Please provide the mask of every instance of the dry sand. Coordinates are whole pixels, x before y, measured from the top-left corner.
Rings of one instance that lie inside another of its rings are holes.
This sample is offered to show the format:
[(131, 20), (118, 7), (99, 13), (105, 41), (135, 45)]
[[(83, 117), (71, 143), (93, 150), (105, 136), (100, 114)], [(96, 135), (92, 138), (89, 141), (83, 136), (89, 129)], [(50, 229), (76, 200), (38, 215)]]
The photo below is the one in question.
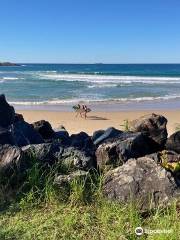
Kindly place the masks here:
[[(104, 129), (112, 126), (119, 129), (123, 129), (124, 119), (132, 120), (152, 112), (153, 111), (141, 111), (107, 112), (92, 112), (88, 114), (88, 118), (85, 120), (79, 117), (77, 119), (74, 112), (66, 112), (44, 111), (33, 111), (28, 110), (24, 111), (17, 111), (22, 114), (27, 122), (31, 123), (35, 121), (41, 120), (43, 119), (49, 121), (54, 128), (56, 128), (60, 125), (62, 125), (66, 128), (69, 133), (77, 133), (81, 131), (84, 131), (91, 135), (95, 130)], [(171, 134), (175, 131), (176, 126), (180, 123), (180, 110), (167, 111), (155, 111), (156, 114), (160, 114), (164, 116), (168, 119), (168, 123), (167, 127), (168, 129), (168, 133)]]

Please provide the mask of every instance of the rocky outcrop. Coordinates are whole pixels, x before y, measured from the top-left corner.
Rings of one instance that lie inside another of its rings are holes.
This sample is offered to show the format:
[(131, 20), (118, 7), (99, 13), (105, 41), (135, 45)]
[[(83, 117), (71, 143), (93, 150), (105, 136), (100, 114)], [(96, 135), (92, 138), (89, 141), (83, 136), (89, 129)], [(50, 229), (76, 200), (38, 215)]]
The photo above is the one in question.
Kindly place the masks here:
[(47, 139), (51, 139), (53, 138), (55, 133), (53, 129), (52, 128), (51, 124), (47, 121), (43, 120), (39, 120), (41, 121), (34, 122), (32, 125), (35, 130), (42, 136), (42, 138), (46, 140)]
[(115, 200), (126, 203), (131, 200), (136, 202), (139, 204), (141, 209), (145, 210), (159, 206), (164, 206), (174, 197), (180, 196), (180, 193), (172, 176), (170, 172), (168, 172), (155, 162), (151, 159), (146, 157), (135, 159), (131, 159), (122, 166), (110, 171), (105, 175), (105, 179), (104, 183), (103, 190), (105, 196), (110, 199)]
[(61, 144), (57, 143), (43, 143), (45, 144), (41, 144), (29, 145), (22, 148), (23, 151), (28, 158), (34, 158), (36, 162), (38, 162), (42, 165), (46, 164), (51, 165), (52, 165), (58, 162), (61, 166), (62, 165), (69, 167), (69, 169), (73, 169), (88, 170), (96, 167), (96, 163), (93, 155), (87, 154), (87, 153), (77, 149), (73, 147), (63, 147)]
[[(96, 131), (96, 133), (94, 133), (94, 136), (95, 140), (93, 141), (95, 145), (99, 145), (108, 140), (108, 139), (115, 138), (121, 135), (122, 131), (119, 130), (112, 127), (111, 127), (107, 129), (106, 129), (103, 134), (99, 134), (101, 133)], [(100, 135), (98, 138), (97, 135)]]
[(15, 113), (15, 118), (14, 122), (23, 121), (24, 121), (24, 118), (22, 114)]
[(15, 112), (13, 107), (8, 104), (6, 100), (5, 95), (0, 95), (0, 127), (4, 128), (8, 128), (12, 123), (13, 125), (15, 118)]
[(149, 142), (148, 138), (141, 133), (130, 133), (126, 132), (128, 133), (122, 133), (119, 137), (109, 140), (102, 144), (97, 148), (96, 153), (97, 165), (102, 169), (106, 168), (108, 164), (109, 165), (113, 166), (113, 167), (122, 165), (126, 161), (131, 158), (136, 158), (148, 154), (152, 153), (154, 149), (151, 146)]
[(5, 177), (9, 177), (14, 176), (23, 175), (28, 165), (28, 160), (24, 158), (24, 155), (20, 148), (19, 148), (15, 146), (5, 145), (0, 145), (0, 180), (2, 180), (4, 176)]
[(25, 146), (31, 144), (37, 144), (44, 143), (44, 141), (40, 134), (31, 126), (33, 125), (26, 123), (28, 122), (22, 121), (18, 121), (14, 123), (13, 128), (14, 135), (15, 139), (16, 142), (19, 147)]
[(180, 131), (178, 131), (176, 132), (170, 136), (167, 140), (166, 145), (166, 149), (169, 150), (176, 151), (174, 152), (180, 153)]
[(19, 64), (8, 62), (0, 62), (0, 66), (21, 66)]
[(0, 127), (0, 144), (3, 145), (5, 144), (14, 145), (16, 144), (14, 137), (12, 133), (9, 129), (3, 128)]
[(94, 132), (92, 136), (92, 140), (94, 144), (96, 140), (105, 133), (105, 130), (98, 130)]
[(61, 152), (56, 154), (57, 157), (59, 162), (65, 165), (71, 167), (69, 168), (83, 170), (87, 171), (93, 168), (96, 168), (96, 161), (94, 157), (94, 155), (84, 151), (78, 149), (73, 147), (66, 147), (68, 148), (63, 148), (65, 149)]
[(176, 132), (167, 139), (166, 118), (162, 116), (154, 114), (145, 116), (130, 123), (131, 132), (123, 132), (112, 127), (94, 132), (92, 137), (84, 132), (70, 135), (63, 126), (57, 129), (53, 129), (50, 123), (44, 120), (38, 121), (32, 124), (26, 122), (21, 114), (15, 114), (14, 109), (7, 102), (4, 95), (0, 95), (0, 185), (4, 184), (11, 179), (13, 184), (16, 185), (19, 178), (24, 181), (29, 169), (35, 164), (40, 167), (44, 175), (53, 169), (54, 178), (54, 185), (60, 187), (65, 185), (69, 185), (75, 180), (86, 179), (88, 174), (91, 174), (92, 180), (96, 178), (91, 170), (95, 168), (95, 174), (99, 174), (97, 170), (106, 175), (103, 187), (103, 192), (106, 197), (113, 200), (117, 200), (124, 203), (130, 200), (139, 201), (141, 209), (149, 209), (149, 207), (164, 206), (173, 198), (179, 196), (180, 186), (180, 131)]
[(135, 120), (131, 122), (130, 123), (130, 130), (134, 132), (143, 132), (147, 134), (148, 136), (157, 147), (157, 150), (164, 148), (167, 138), (167, 129), (166, 127), (167, 123), (167, 119), (163, 116), (154, 114), (147, 115)]
[(69, 134), (65, 128), (64, 126), (60, 125), (58, 128), (54, 129), (55, 134), (54, 137), (55, 140), (59, 140), (57, 141), (62, 144), (64, 146), (70, 146), (71, 144), (71, 140), (69, 136)]
[(58, 157), (57, 159), (56, 153), (61, 154), (62, 151), (63, 153), (63, 149), (59, 144), (49, 143), (45, 143), (41, 144), (34, 144), (22, 147), (22, 150), (27, 158), (29, 158), (33, 159), (41, 165), (48, 164), (48, 165), (52, 165), (56, 162), (57, 162)]
[(94, 146), (93, 142), (91, 138), (88, 134), (84, 132), (81, 132), (77, 134), (72, 134), (71, 137), (71, 146), (75, 147), (81, 150), (87, 151), (89, 150), (93, 152), (94, 150)]

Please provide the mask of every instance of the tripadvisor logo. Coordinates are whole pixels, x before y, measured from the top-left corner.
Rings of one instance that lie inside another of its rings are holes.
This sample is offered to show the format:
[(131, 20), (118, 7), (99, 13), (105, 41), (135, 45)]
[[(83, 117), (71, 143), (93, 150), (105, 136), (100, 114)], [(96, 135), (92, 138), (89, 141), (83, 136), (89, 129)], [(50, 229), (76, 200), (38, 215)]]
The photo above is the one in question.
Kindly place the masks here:
[(137, 236), (141, 236), (143, 233), (144, 232), (142, 227), (138, 227), (135, 229), (135, 233)]
[(155, 234), (170, 234), (172, 233), (172, 229), (148, 229), (144, 228), (144, 230), (142, 227), (138, 227), (136, 228), (135, 229), (135, 234), (138, 236), (140, 236), (144, 234), (152, 235)]

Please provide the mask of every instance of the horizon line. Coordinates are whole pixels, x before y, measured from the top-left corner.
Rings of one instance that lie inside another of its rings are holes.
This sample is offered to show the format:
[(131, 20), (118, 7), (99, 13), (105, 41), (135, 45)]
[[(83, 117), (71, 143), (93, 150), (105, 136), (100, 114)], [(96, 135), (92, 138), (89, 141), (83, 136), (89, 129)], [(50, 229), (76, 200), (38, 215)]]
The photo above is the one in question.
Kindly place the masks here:
[(114, 62), (116, 63), (111, 62), (107, 63), (109, 62), (105, 63), (101, 62), (96, 62), (92, 63), (92, 62), (87, 63), (89, 62), (84, 63), (80, 62), (14, 62), (12, 63), (19, 64), (89, 64), (96, 65), (100, 64), (98, 65), (114, 64), (139, 64), (139, 65), (142, 64), (180, 64), (180, 62), (162, 62), (156, 63), (158, 62), (141, 63), (142, 62), (136, 63), (131, 62), (127, 63), (129, 62), (125, 63), (126, 62), (122, 63)]

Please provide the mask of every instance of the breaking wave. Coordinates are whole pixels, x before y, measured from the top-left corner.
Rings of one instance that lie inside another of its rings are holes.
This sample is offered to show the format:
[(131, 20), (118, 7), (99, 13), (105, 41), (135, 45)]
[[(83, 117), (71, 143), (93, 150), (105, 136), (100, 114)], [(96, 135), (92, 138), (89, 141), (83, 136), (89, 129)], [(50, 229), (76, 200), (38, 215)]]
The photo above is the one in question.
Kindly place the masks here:
[(40, 72), (42, 73), (38, 73), (38, 77), (44, 79), (46, 79), (56, 81), (73, 81), (71, 82), (78, 81), (83, 82), (102, 83), (124, 83), (128, 84), (133, 83), (155, 84), (163, 84), (176, 83), (180, 83), (180, 77), (166, 77), (138, 76), (122, 76), (104, 75), (84, 74), (68, 74), (56, 73), (52, 74), (52, 71), (49, 75), (49, 73), (44, 73)]
[(67, 104), (71, 104), (80, 102), (95, 103), (100, 103), (109, 102), (107, 103), (116, 102), (120, 102), (118, 103), (125, 102), (139, 102), (148, 101), (161, 100), (180, 99), (180, 95), (174, 95), (172, 96), (153, 97), (145, 97), (127, 98), (117, 98), (111, 99), (113, 98), (99, 99), (89, 99), (84, 98), (68, 99), (64, 100), (60, 99), (55, 99), (44, 101), (11, 101), (10, 103), (14, 105), (56, 105)]

